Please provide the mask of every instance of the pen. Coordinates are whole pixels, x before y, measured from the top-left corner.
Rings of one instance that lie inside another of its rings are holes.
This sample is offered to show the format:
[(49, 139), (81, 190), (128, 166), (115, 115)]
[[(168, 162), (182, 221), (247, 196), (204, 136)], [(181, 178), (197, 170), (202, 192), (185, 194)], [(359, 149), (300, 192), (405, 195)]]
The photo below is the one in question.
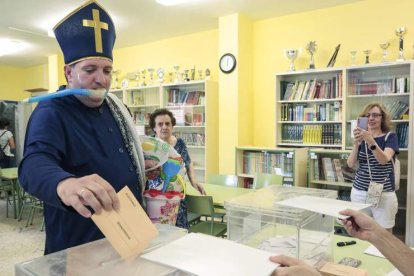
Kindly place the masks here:
[(337, 246), (341, 247), (351, 245), (356, 244), (356, 241), (354, 240), (350, 240), (352, 241), (339, 242), (338, 241)]

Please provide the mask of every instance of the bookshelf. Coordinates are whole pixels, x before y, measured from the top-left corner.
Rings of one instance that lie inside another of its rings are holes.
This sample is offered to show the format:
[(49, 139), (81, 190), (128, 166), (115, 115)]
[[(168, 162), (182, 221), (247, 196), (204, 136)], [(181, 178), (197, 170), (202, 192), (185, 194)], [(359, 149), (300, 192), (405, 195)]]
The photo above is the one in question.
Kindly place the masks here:
[(180, 137), (186, 142), (190, 156), (194, 165), (197, 180), (201, 182), (205, 182), (207, 174), (218, 174), (218, 102), (217, 85), (215, 82), (207, 80), (189, 81), (191, 82), (156, 84), (152, 85), (111, 90), (110, 93), (114, 93), (118, 98), (122, 99), (131, 112), (138, 132), (142, 135), (152, 135), (153, 133), (149, 126), (149, 116), (156, 108), (167, 108), (173, 113), (177, 121), (173, 133), (176, 137)]
[(336, 179), (331, 176), (327, 179), (315, 174), (315, 166), (321, 166), (322, 160), (337, 159), (343, 162), (352, 146), (351, 131), (351, 125), (365, 105), (370, 102), (382, 102), (391, 114), (393, 127), (392, 131), (396, 133), (399, 139), (400, 153), (398, 157), (401, 162), (401, 178), (400, 189), (397, 193), (399, 204), (399, 209), (396, 220), (395, 233), (409, 245), (414, 245), (414, 221), (409, 214), (414, 212), (414, 191), (410, 185), (414, 168), (412, 160), (412, 153), (408, 150), (413, 142), (413, 134), (409, 126), (413, 124), (413, 116), (409, 116), (409, 110), (414, 107), (414, 97), (411, 97), (414, 77), (414, 64), (412, 61), (392, 62), (380, 64), (370, 64), (340, 68), (330, 68), (318, 70), (308, 70), (276, 74), (276, 128), (275, 143), (277, 147), (309, 147), (308, 160), (308, 186), (312, 187), (334, 189), (345, 192), (338, 195), (346, 197), (346, 191), (350, 189), (352, 183)]
[(280, 174), (284, 176), (284, 185), (300, 186), (302, 187), (306, 186), (306, 172), (296, 168), (306, 167), (307, 159), (307, 148), (270, 148), (248, 147), (236, 147), (236, 174), (238, 178), (239, 187), (251, 188), (253, 183), (254, 178), (257, 173)]
[(131, 112), (136, 127), (140, 134), (151, 135), (154, 133), (149, 126), (149, 115), (155, 110), (161, 107), (160, 92), (160, 85), (151, 85), (149, 86), (136, 87), (130, 88), (126, 88), (123, 92), (123, 100)]
[(351, 128), (351, 121), (356, 119), (364, 106), (370, 102), (380, 102), (384, 104), (392, 117), (392, 131), (396, 133), (399, 141), (400, 153), (398, 157), (401, 163), (401, 174), (400, 189), (396, 192), (399, 205), (394, 232), (401, 239), (412, 244), (414, 243), (414, 221), (411, 221), (407, 207), (412, 199), (414, 203), (414, 197), (410, 195), (410, 183), (409, 179), (413, 179), (407, 173), (412, 153), (408, 150), (412, 144), (413, 137), (409, 130), (409, 124), (412, 119), (408, 114), (409, 109), (413, 109), (413, 99), (411, 90), (413, 86), (413, 71), (414, 67), (412, 62), (401, 62), (397, 63), (380, 64), (357, 67), (351, 67), (346, 69), (346, 82), (347, 86), (346, 101), (347, 108), (345, 113), (346, 123), (346, 148), (352, 148), (352, 139), (350, 138)]
[(342, 87), (343, 79), (343, 70), (339, 69), (327, 69), (323, 70), (315, 70), (291, 72), (276, 74), (276, 146), (296, 146), (319, 147), (341, 148), (343, 141), (343, 122), (342, 118), (343, 112), (343, 91)]
[(350, 200), (350, 191), (352, 187), (352, 177), (353, 170), (348, 168), (346, 164), (347, 159), (350, 153), (350, 150), (321, 149), (313, 148), (308, 150), (308, 186), (314, 188), (329, 189), (338, 191), (338, 198), (344, 200)]

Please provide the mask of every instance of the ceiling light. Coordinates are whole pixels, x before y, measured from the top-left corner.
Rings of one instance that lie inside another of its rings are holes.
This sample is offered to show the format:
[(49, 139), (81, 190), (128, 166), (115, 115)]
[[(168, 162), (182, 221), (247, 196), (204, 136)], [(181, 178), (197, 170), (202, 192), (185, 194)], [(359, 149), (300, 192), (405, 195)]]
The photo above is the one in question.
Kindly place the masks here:
[(171, 6), (178, 5), (186, 3), (194, 2), (198, 0), (156, 0), (156, 2), (165, 6)]
[(2, 39), (0, 39), (0, 56), (7, 55), (17, 52), (23, 49), (25, 46), (22, 42), (14, 40)]

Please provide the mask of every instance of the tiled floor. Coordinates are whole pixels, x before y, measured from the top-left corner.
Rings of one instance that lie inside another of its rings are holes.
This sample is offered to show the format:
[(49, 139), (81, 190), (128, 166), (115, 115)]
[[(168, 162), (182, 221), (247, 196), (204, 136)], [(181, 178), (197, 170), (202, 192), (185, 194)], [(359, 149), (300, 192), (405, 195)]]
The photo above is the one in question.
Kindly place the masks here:
[(5, 276), (9, 276), (14, 275), (14, 265), (18, 263), (42, 256), (44, 251), (45, 232), (41, 232), (40, 228), (42, 221), (42, 217), (40, 213), (36, 213), (33, 223), (27, 228), (25, 227), (28, 214), (23, 214), (23, 218), (22, 221), (18, 221), (12, 217), (12, 209), (9, 205), (9, 218), (6, 218), (6, 201), (0, 198), (0, 275)]

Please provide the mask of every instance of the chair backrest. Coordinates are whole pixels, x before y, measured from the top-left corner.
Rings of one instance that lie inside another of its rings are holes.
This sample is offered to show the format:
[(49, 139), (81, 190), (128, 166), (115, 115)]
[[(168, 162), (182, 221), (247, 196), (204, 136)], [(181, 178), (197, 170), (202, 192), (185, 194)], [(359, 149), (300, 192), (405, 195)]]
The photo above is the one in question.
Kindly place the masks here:
[(187, 211), (190, 212), (202, 215), (207, 215), (212, 216), (214, 212), (214, 209), (213, 200), (212, 196), (201, 196), (189, 195), (187, 194), (185, 198), (187, 205)]
[[(193, 213), (200, 215), (206, 215), (212, 217), (214, 212), (214, 209), (213, 200), (212, 196), (202, 196), (186, 195), (185, 199), (187, 204), (187, 211)], [(210, 235), (214, 235), (214, 225), (215, 223), (213, 217), (210, 221), (206, 221), (209, 225), (206, 231), (208, 231)]]
[(233, 187), (237, 187), (238, 185), (238, 177), (234, 175), (209, 175), (207, 181), (208, 184), (223, 185)]
[(258, 173), (255, 177), (253, 183), (253, 189), (258, 189), (272, 185), (282, 185), (283, 183), (283, 176), (274, 174), (267, 174)]

